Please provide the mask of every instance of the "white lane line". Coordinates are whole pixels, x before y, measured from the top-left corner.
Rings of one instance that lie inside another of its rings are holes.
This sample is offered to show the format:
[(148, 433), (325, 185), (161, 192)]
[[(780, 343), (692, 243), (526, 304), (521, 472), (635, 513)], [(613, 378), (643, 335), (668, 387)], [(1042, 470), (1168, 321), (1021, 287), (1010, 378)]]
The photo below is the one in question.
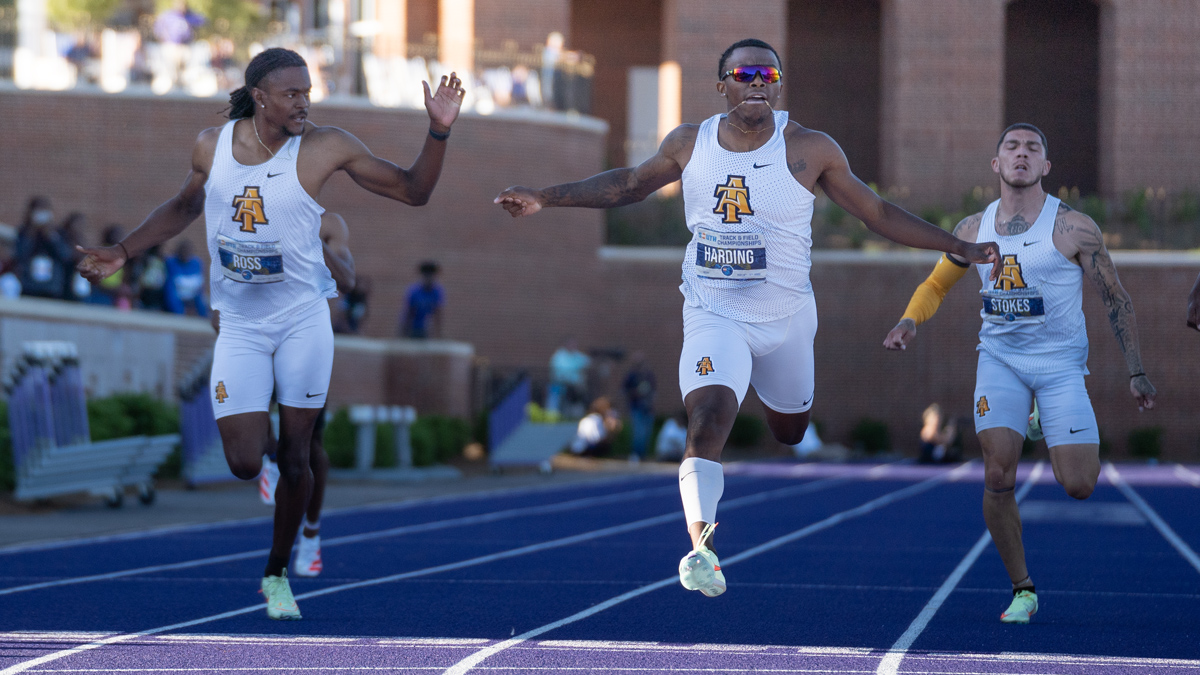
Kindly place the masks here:
[[(404, 526), (382, 530), (326, 539), (321, 542), (325, 548), (397, 536), (494, 522), (512, 518), (549, 514), (678, 492), (674, 485), (660, 488), (644, 489), (530, 507), (524, 507), (476, 515)], [(47, 581), (0, 589), (0, 596), (49, 588), (101, 581), (173, 570), (187, 569), (265, 556), (270, 552), (268, 548), (254, 550), (181, 562), (141, 567), (105, 573)]]
[[(895, 642), (882, 659), (876, 670), (876, 675), (896, 675), (907, 651), (923, 631), (936, 613), (986, 547), (991, 541), (990, 533), (985, 529), (983, 534), (913, 621), (899, 639)], [(1039, 460), (1016, 495), (1018, 504), (1026, 496), (1040, 477), (1044, 469), (1044, 463)]]
[[(475, 566), (619, 534), (680, 520), (679, 511), (558, 539), (465, 560), (343, 585), (329, 587), (295, 596), (297, 601), (346, 591)], [(17, 663), (0, 671), (0, 675), (14, 675), (36, 666), (107, 645), (212, 622), (245, 614), (264, 611), (264, 604), (255, 605), (189, 621), (132, 633), (120, 634), (44, 655), (31, 660)], [(792, 486), (746, 496), (731, 500), (723, 506), (726, 510), (786, 497), (816, 492), (846, 481), (843, 477), (830, 477), (796, 486)]]
[(1105, 467), (1106, 474), (1110, 480), (1124, 495), (1130, 502), (1134, 504), (1162, 535), (1196, 570), (1200, 573), (1200, 557), (1195, 552), (1123, 478), (1113, 464), (1109, 461)]
[[(609, 483), (637, 480), (652, 480), (660, 475), (646, 476), (624, 476), (548, 486), (540, 485), (503, 488), (472, 493), (427, 497), (401, 501), (376, 503), (356, 506), (331, 508), (323, 511), (324, 516), (350, 515), (380, 511), (399, 511), (451, 502), (464, 502), (479, 501), (497, 497), (504, 497), (543, 493), (587, 487), (602, 487)], [(217, 529), (272, 523), (273, 515), (259, 517), (179, 525), (170, 525), (122, 533), (0, 546), (0, 556), (140, 539), (166, 535), (207, 531)], [(248, 503), (253, 499), (248, 495)]]
[(1181, 464), (1177, 464), (1174, 468), (1174, 473), (1180, 478), (1195, 487), (1200, 487), (1200, 475)]
[[(940, 483), (955, 477), (967, 469), (970, 463), (962, 465), (951, 471), (934, 476), (921, 482), (884, 495), (852, 509), (838, 513), (795, 532), (779, 537), (722, 561), (723, 568), (838, 524), (849, 518), (868, 513), (881, 507), (928, 490)], [(671, 576), (612, 598), (570, 616), (531, 630), (481, 650), (460, 661), (445, 671), (443, 675), (463, 675), (486, 659), (500, 652), (520, 644), (534, 637), (589, 617), (617, 605), (662, 588), (678, 583), (678, 576)]]

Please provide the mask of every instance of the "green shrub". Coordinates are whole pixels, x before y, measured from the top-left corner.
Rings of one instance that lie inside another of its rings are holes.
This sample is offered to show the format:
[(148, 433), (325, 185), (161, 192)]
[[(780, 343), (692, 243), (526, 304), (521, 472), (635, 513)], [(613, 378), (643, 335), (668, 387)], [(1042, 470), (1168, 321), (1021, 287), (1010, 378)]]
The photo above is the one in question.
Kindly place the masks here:
[(1161, 455), (1163, 427), (1156, 426), (1134, 429), (1129, 436), (1129, 442), (1130, 454), (1134, 457), (1145, 459), (1156, 459)]
[(339, 468), (352, 468), (355, 464), (355, 428), (350, 420), (348, 408), (341, 408), (335, 412), (332, 418), (327, 422), (323, 438), (324, 447), (329, 457), (331, 466)]
[(1200, 199), (1195, 192), (1188, 190), (1183, 190), (1174, 200), (1174, 207), (1172, 215), (1172, 219), (1179, 224), (1200, 222)]
[(1083, 198), (1078, 206), (1078, 210), (1088, 216), (1099, 225), (1104, 225), (1108, 218), (1108, 210), (1107, 206), (1101, 197), (1097, 195), (1090, 195)]
[(742, 447), (752, 447), (757, 445), (768, 431), (765, 422), (759, 418), (748, 415), (738, 414), (735, 418), (728, 440), (729, 446)]
[(472, 427), (466, 420), (453, 417), (433, 415), (418, 418), (411, 428), (413, 456), (414, 466), (426, 466), (447, 461), (460, 454), (464, 446), (472, 440)]
[(396, 450), (394, 427), (389, 424), (376, 424), (375, 444), (374, 467), (381, 468), (389, 468), (398, 466), (399, 460)]
[(851, 439), (854, 447), (860, 448), (868, 453), (875, 453), (891, 449), (890, 435), (886, 423), (872, 418), (864, 418), (855, 425), (851, 432)]

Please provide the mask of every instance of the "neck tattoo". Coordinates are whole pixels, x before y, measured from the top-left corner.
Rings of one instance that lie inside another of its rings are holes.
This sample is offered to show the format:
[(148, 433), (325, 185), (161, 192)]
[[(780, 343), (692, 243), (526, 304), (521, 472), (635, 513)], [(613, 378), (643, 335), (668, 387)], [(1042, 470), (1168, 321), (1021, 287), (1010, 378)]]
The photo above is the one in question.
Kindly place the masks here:
[(275, 157), (275, 153), (271, 151), (269, 147), (265, 145), (260, 136), (257, 130), (256, 121), (256, 116), (252, 116), (251, 118), (255, 133), (257, 139), (260, 144), (270, 155), (273, 160)]

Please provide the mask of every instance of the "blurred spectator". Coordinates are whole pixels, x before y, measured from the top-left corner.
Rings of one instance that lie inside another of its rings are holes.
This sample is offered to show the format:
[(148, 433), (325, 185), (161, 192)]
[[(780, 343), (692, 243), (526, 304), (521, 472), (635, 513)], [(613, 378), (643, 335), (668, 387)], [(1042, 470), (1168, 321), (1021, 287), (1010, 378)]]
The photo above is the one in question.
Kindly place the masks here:
[(184, 239), (179, 242), (174, 256), (165, 260), (166, 274), (166, 282), (164, 286), (164, 304), (168, 312), (179, 314), (190, 314), (203, 317), (208, 316), (208, 308), (202, 292), (205, 284), (205, 276), (203, 262), (194, 253), (190, 241)]
[(579, 350), (577, 340), (573, 336), (567, 338), (559, 349), (554, 352), (550, 360), (550, 380), (545, 409), (570, 417), (574, 417), (581, 413), (582, 402), (586, 400), (586, 390), (587, 370), (591, 363), (591, 359)]
[(427, 261), (420, 264), (418, 269), (423, 281), (415, 283), (407, 290), (406, 306), (401, 325), (401, 336), (413, 338), (441, 337), (441, 309), (444, 304), (444, 291), (436, 279), (439, 269), (437, 262)]
[(38, 196), (31, 199), (27, 207), (26, 214), (18, 235), (15, 252), (17, 273), (24, 295), (48, 298), (62, 298), (73, 263), (74, 253), (51, 226), (54, 217), (49, 198)]
[(333, 329), (335, 333), (358, 334), (361, 330), (369, 314), (368, 302), (372, 284), (370, 277), (361, 274), (356, 276), (354, 288), (338, 297), (333, 320)]
[(16, 261), (13, 255), (17, 237), (17, 229), (5, 224), (0, 224), (0, 297), (8, 299), (18, 298), (21, 294), (21, 286), (19, 278), (15, 271), (16, 267)]
[(153, 33), (158, 42), (156, 46), (160, 57), (153, 60), (154, 74), (151, 88), (157, 93), (166, 93), (179, 81), (181, 73), (188, 61), (190, 54), (189, 45), (193, 39), (195, 29), (204, 24), (204, 18), (191, 10), (185, 0), (180, 0), (175, 6), (165, 10), (158, 15), (153, 24)]
[(99, 58), (100, 54), (94, 34), (80, 33), (65, 55), (66, 60), (75, 67), (77, 82), (97, 83), (99, 74)]
[(939, 405), (935, 403), (925, 409), (922, 415), (923, 424), (920, 434), (921, 444), (919, 460), (922, 463), (937, 463), (947, 461), (954, 461), (950, 447), (957, 435), (957, 426), (954, 420), (946, 421)]
[(656, 458), (660, 460), (673, 461), (681, 461), (685, 452), (687, 436), (687, 419), (685, 411), (681, 410), (665, 421), (659, 432), (656, 442)]
[(59, 228), (58, 233), (64, 244), (72, 253), (72, 261), (71, 266), (67, 271), (68, 276), (64, 289), (64, 299), (83, 302), (88, 301), (92, 294), (92, 285), (75, 270), (74, 266), (82, 257), (75, 247), (83, 244), (82, 234), (86, 229), (86, 216), (79, 212), (71, 212)]
[[(555, 73), (558, 68), (560, 58), (561, 58), (565, 41), (562, 33), (556, 31), (550, 33), (547, 37), (546, 44), (542, 52), (542, 61), (540, 82), (542, 86), (541, 94), (545, 101), (550, 102), (555, 101)], [(514, 100), (516, 95), (514, 91)]]
[(620, 417), (607, 398), (599, 397), (590, 406), (589, 413), (580, 420), (577, 427), (577, 435), (570, 445), (571, 452), (577, 455), (592, 456), (604, 456), (610, 453), (612, 440), (622, 427)]
[(623, 387), (629, 407), (632, 436), (632, 448), (631, 461), (639, 461), (647, 455), (653, 432), (654, 420), (653, 408), (656, 389), (656, 380), (653, 372), (646, 363), (645, 355), (641, 350), (633, 353), (631, 368), (624, 379)]
[(140, 306), (145, 309), (157, 311), (166, 311), (166, 299), (167, 271), (166, 262), (161, 253), (161, 245), (155, 245), (130, 265), (133, 282), (138, 291)]

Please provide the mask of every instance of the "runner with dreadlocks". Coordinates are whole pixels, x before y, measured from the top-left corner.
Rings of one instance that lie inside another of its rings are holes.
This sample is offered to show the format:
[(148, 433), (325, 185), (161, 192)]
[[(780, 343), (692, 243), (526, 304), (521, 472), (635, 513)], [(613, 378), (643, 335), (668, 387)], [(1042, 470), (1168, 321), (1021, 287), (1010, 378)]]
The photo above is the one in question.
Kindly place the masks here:
[(268, 405), (274, 389), (279, 404), (280, 430), (277, 457), (281, 476), (277, 490), (273, 541), (261, 585), (270, 619), (301, 619), (287, 579), (287, 565), (313, 486), (308, 456), (314, 425), (326, 401), (333, 357), (333, 341), (327, 299), (336, 296), (335, 284), (324, 262), (319, 230), (324, 210), (316, 200), (327, 180), (341, 169), (366, 190), (415, 206), (426, 204), (439, 178), (451, 126), (458, 116), (464, 92), (457, 75), (443, 76), (435, 92), (424, 82), (430, 128), (422, 150), (408, 170), (373, 155), (359, 139), (341, 129), (307, 121), (311, 86), (308, 66), (297, 52), (273, 47), (256, 55), (245, 70), (246, 85), (230, 94), (229, 123), (201, 132), (193, 149), (190, 172), (179, 193), (153, 211), (140, 226), (115, 246), (86, 249), (78, 270), (93, 283), (117, 272), (127, 261), (182, 232), (202, 213), (206, 214), (212, 306), (221, 313), (221, 328), (215, 349), (210, 392), (229, 467), (237, 477), (250, 481), (259, 475), (269, 428)]

